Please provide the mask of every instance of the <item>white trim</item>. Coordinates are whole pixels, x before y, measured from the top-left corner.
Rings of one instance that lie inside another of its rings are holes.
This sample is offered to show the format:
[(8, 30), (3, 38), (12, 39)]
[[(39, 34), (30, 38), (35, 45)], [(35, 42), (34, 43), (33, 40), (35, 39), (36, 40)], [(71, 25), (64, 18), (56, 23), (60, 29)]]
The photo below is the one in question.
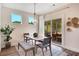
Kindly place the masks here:
[(64, 22), (65, 18), (65, 14), (63, 15), (62, 15), (61, 19), (62, 17), (62, 46), (66, 45), (65, 44), (65, 20)]

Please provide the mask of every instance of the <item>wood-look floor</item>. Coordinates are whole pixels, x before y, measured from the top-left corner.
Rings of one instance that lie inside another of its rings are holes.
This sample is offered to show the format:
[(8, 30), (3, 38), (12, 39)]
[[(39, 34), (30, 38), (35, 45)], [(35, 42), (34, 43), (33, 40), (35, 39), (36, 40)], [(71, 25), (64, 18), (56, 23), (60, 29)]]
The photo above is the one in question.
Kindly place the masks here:
[[(15, 47), (12, 47), (8, 49), (4, 49), (0, 52), (0, 56), (8, 56), (14, 53), (16, 53), (19, 55), (17, 55), (14, 56), (18, 56), (20, 55), (18, 53), (19, 52), (17, 52)], [(69, 54), (66, 56), (79, 56), (79, 53), (77, 52), (76, 52), (63, 48), (63, 52), (64, 51), (67, 53)]]
[(17, 53), (16, 49), (13, 45), (13, 47), (6, 49), (2, 49), (1, 53), (0, 51), (0, 56), (6, 56), (12, 54), (16, 52)]

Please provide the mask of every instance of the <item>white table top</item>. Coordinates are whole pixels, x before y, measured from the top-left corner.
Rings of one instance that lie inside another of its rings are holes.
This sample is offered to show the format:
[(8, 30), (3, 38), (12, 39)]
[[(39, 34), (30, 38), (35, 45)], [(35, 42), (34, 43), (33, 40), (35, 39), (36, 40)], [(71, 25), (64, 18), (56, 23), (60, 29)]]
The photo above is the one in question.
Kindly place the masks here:
[(31, 37), (32, 39), (37, 40), (43, 40), (44, 38), (48, 38), (46, 37), (35, 37), (37, 38)]

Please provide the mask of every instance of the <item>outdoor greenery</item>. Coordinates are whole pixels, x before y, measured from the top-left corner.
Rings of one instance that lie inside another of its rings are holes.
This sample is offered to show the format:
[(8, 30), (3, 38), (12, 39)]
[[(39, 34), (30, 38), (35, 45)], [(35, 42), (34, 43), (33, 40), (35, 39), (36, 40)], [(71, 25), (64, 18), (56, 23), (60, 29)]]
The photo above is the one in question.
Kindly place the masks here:
[(50, 29), (51, 31), (50, 25), (51, 27), (51, 21), (46, 21), (45, 24), (45, 32), (51, 32)]
[(57, 28), (57, 32), (61, 32), (61, 30), (62, 24), (61, 26), (62, 22), (61, 24), (61, 19), (56, 19), (58, 20), (52, 20), (52, 25), (54, 30), (56, 30), (56, 26)]
[[(57, 32), (61, 32), (61, 30), (62, 24), (61, 26), (62, 22), (61, 24), (61, 19), (54, 19), (56, 20), (52, 20), (52, 27), (53, 29), (52, 30), (55, 31), (56, 31), (56, 27), (57, 28)], [(45, 21), (45, 32), (49, 32), (47, 33), (51, 32), (51, 26), (51, 21)]]
[(13, 23), (17, 23), (20, 24), (22, 22), (18, 21), (14, 21)]

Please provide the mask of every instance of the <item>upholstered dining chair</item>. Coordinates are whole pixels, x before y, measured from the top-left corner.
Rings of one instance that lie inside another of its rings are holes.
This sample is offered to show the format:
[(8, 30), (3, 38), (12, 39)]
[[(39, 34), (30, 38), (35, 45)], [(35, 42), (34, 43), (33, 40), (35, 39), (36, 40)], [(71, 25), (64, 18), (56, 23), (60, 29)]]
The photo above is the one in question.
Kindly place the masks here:
[(47, 37), (46, 39), (45, 37), (43, 41), (38, 41), (42, 43), (40, 44), (36, 44), (36, 46), (42, 49), (42, 52), (44, 56), (44, 48), (48, 49), (46, 48), (49, 47), (50, 53), (52, 56), (51, 45), (51, 37)]
[(23, 34), (24, 38), (24, 42), (25, 40), (27, 43), (28, 39), (29, 33), (25, 33)]
[(33, 44), (33, 40), (29, 37), (29, 33), (24, 33), (24, 41), (27, 41), (25, 42), (30, 44), (32, 41), (32, 46)]
[(38, 33), (33, 33), (33, 37), (36, 37), (34, 38), (38, 37)]

